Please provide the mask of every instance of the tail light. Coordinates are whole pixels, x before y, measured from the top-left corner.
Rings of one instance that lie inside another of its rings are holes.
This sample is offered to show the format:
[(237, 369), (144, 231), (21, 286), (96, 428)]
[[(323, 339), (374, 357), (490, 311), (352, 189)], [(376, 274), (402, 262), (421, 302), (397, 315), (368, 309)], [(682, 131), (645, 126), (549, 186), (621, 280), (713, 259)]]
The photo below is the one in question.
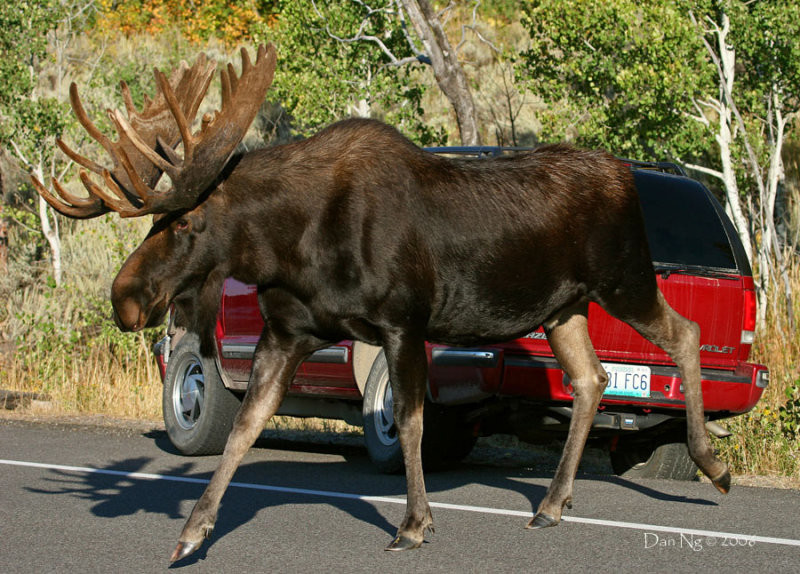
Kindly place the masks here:
[[(752, 345), (755, 339), (756, 321), (756, 315), (757, 303), (755, 290), (751, 289), (744, 289), (743, 322), (741, 336), (741, 343), (744, 345)], [(749, 347), (748, 352), (749, 355)]]

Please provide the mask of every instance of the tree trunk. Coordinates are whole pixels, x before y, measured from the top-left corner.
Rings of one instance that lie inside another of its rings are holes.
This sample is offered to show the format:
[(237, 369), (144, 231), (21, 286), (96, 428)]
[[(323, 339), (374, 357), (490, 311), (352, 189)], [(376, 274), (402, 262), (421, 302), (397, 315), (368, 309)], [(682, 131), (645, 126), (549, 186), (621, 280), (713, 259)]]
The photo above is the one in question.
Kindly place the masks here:
[(2, 215), (3, 208), (0, 204), (0, 274), (6, 275), (8, 271), (8, 237), (7, 233), (8, 229), (7, 223)]
[(5, 199), (6, 186), (5, 179), (4, 166), (2, 162), (4, 162), (4, 150), (0, 147), (0, 274), (6, 275), (8, 270), (7, 261), (8, 263), (8, 238), (7, 234), (8, 228), (7, 222), (3, 214), (3, 203)]
[(751, 265), (755, 262), (754, 251), (749, 222), (742, 209), (736, 175), (732, 159), (731, 145), (733, 141), (732, 127), (733, 123), (732, 110), (732, 104), (729, 100), (729, 94), (733, 93), (735, 74), (735, 50), (727, 41), (729, 26), (727, 14), (722, 13), (723, 24), (718, 36), (718, 44), (720, 55), (720, 80), (725, 82), (725, 86), (720, 85), (720, 106), (719, 129), (717, 140), (720, 147), (720, 156), (726, 195), (737, 230)]
[(429, 56), (436, 80), (440, 88), (453, 106), (455, 112), (462, 143), (462, 145), (482, 145), (478, 126), (477, 113), (470, 89), (454, 49), (451, 46), (433, 9), (427, 0), (400, 0), (419, 37), (422, 41)]
[[(50, 247), (53, 267), (53, 275), (56, 286), (61, 286), (62, 282), (62, 262), (61, 243), (58, 231), (51, 223), (51, 219), (52, 211), (50, 207), (42, 197), (38, 195), (38, 205), (40, 224), (44, 235)], [(45, 181), (40, 163), (34, 170), (36, 177), (41, 181)]]

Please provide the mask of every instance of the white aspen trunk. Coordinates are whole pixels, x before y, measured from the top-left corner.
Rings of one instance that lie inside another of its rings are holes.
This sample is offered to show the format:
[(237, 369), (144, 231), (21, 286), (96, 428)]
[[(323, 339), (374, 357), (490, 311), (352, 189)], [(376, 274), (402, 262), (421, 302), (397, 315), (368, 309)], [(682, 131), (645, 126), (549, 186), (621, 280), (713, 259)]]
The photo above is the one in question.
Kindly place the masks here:
[(794, 318), (792, 302), (793, 298), (792, 284), (789, 275), (786, 256), (781, 245), (775, 225), (776, 203), (779, 187), (785, 176), (782, 154), (786, 126), (789, 119), (783, 115), (782, 104), (778, 87), (773, 84), (772, 95), (775, 123), (774, 136), (770, 142), (770, 162), (767, 177), (765, 202), (767, 206), (765, 216), (767, 227), (766, 233), (770, 241), (770, 246), (773, 250), (773, 256), (781, 282), (783, 286), (788, 324), (790, 329), (794, 331)]
[[(61, 286), (63, 281), (62, 260), (61, 241), (56, 227), (51, 224), (51, 209), (42, 197), (38, 195), (38, 206), (40, 223), (43, 234), (48, 242), (51, 253), (51, 258), (53, 269), (53, 274), (56, 286)], [(42, 168), (40, 163), (34, 170), (36, 176), (41, 181), (45, 181)]]
[(731, 146), (733, 139), (732, 124), (733, 120), (731, 103), (727, 95), (732, 93), (735, 76), (735, 51), (732, 45), (727, 44), (727, 36), (729, 23), (727, 15), (723, 13), (723, 26), (718, 35), (718, 45), (720, 53), (720, 65), (721, 81), (725, 82), (726, 86), (720, 86), (719, 115), (719, 131), (716, 137), (720, 150), (720, 157), (722, 168), (722, 177), (729, 209), (733, 217), (733, 221), (742, 242), (751, 265), (754, 263), (754, 253), (749, 220), (743, 212), (732, 157)]
[(765, 244), (769, 239), (769, 243), (764, 247), (774, 250), (776, 256), (780, 257), (782, 255), (774, 222), (775, 214), (775, 206), (780, 183), (784, 177), (784, 173), (782, 157), (782, 152), (786, 121), (782, 114), (780, 98), (773, 85), (773, 103), (775, 119), (775, 131), (774, 136), (770, 142), (770, 160), (765, 189), (766, 197), (762, 199), (762, 203), (765, 207)]

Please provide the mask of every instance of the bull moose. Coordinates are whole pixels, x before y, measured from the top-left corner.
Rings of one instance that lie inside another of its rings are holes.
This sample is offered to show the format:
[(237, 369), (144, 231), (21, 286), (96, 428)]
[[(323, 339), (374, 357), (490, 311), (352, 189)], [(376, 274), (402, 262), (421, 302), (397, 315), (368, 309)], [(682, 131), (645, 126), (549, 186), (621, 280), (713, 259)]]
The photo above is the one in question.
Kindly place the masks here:
[[(191, 67), (183, 63), (168, 77), (156, 69), (157, 95), (137, 112), (126, 84), (121, 84), (128, 118), (119, 111), (108, 111), (119, 137), (112, 142), (89, 119), (73, 83), (70, 92), (71, 105), (82, 126), (113, 158), (110, 170), (75, 152), (59, 139), (58, 146), (79, 165), (88, 197), (75, 195), (53, 180), (58, 198), (34, 178), (37, 191), (59, 212), (72, 218), (91, 218), (112, 211), (125, 218), (154, 214), (152, 230), (124, 264), (111, 286), (115, 322), (124, 332), (159, 325), (172, 304), (179, 322), (200, 336), (202, 353), (215, 353), (213, 328), (224, 280), (229, 276), (256, 285), (265, 326), (256, 349), (249, 385), (217, 470), (184, 526), (170, 561), (180, 560), (196, 550), (213, 529), (221, 499), (242, 458), (278, 408), (300, 363), (314, 351), (346, 338), (384, 347), (391, 379), (396, 425), (404, 457), (408, 496), (405, 515), (388, 551), (418, 548), (433, 524), (424, 484), (420, 450), (427, 367), (425, 340), (453, 345), (478, 345), (514, 339), (543, 324), (551, 348), (574, 387), (573, 413), (564, 450), (550, 487), (527, 526), (536, 529), (559, 524), (564, 506), (571, 506), (575, 474), (607, 377), (594, 352), (587, 330), (587, 304), (595, 302), (667, 352), (680, 370), (686, 398), (689, 454), (722, 493), (731, 486), (728, 467), (715, 457), (703, 423), (698, 326), (673, 310), (658, 290), (631, 170), (608, 154), (556, 144), (511, 157), (474, 161), (445, 158), (424, 152), (391, 127), (374, 120), (349, 119), (334, 124), (303, 141), (234, 154), (264, 100), (276, 67), (275, 49), (261, 45), (254, 63), (243, 48), (241, 75), (230, 65), (221, 71), (222, 110), (203, 116), (194, 134), (191, 129), (216, 67), (203, 53)], [(171, 187), (155, 189), (163, 172), (171, 179)]]

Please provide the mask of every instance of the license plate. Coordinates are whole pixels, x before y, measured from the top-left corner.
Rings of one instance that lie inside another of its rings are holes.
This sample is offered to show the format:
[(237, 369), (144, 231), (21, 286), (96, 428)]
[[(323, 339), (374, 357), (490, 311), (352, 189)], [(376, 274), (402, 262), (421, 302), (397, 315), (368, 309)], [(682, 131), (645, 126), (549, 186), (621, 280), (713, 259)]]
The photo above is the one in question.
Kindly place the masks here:
[(635, 397), (650, 397), (650, 387), (651, 371), (649, 367), (638, 365), (629, 365), (610, 363), (602, 363), (608, 375), (609, 380), (603, 395), (609, 395)]

